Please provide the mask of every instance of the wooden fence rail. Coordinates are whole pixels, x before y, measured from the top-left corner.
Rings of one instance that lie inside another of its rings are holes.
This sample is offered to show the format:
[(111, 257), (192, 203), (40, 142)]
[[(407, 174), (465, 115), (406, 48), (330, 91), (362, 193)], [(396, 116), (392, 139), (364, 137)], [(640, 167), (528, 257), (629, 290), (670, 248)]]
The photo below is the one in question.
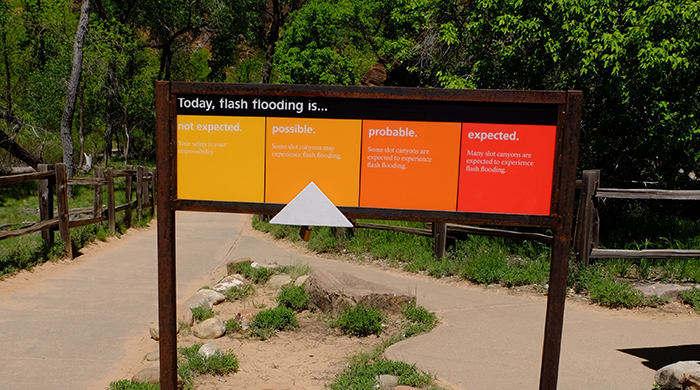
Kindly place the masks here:
[(645, 250), (603, 249), (598, 248), (599, 240), (600, 216), (597, 207), (597, 199), (605, 198), (628, 199), (673, 200), (700, 200), (700, 191), (645, 189), (632, 189), (600, 188), (600, 170), (588, 170), (583, 172), (580, 197), (573, 245), (577, 262), (588, 265), (591, 258), (667, 258), (671, 259), (694, 258), (700, 258), (700, 250), (661, 249)]
[[(140, 219), (145, 208), (155, 209), (155, 192), (156, 168), (149, 172), (148, 168), (140, 166), (135, 170), (130, 166), (123, 170), (115, 171), (111, 168), (95, 167), (95, 178), (67, 178), (65, 164), (56, 164), (50, 167), (45, 164), (40, 164), (36, 173), (7, 176), (0, 176), (0, 186), (15, 184), (38, 179), (39, 214), (40, 222), (12, 230), (0, 231), (0, 240), (16, 237), (41, 231), (43, 241), (53, 244), (54, 230), (59, 230), (61, 239), (65, 244), (66, 257), (73, 258), (69, 229), (107, 221), (109, 229), (113, 235), (116, 231), (116, 213), (124, 211), (126, 224), (130, 224), (132, 208), (136, 207)], [(76, 185), (94, 186), (94, 197), (93, 206), (80, 208), (68, 209), (68, 187)], [(115, 202), (114, 178), (125, 178), (125, 203), (117, 206)], [(134, 176), (136, 178), (137, 200), (132, 200)], [(107, 204), (103, 204), (103, 186), (107, 187)], [(73, 218), (81, 215), (92, 215), (86, 218)]]

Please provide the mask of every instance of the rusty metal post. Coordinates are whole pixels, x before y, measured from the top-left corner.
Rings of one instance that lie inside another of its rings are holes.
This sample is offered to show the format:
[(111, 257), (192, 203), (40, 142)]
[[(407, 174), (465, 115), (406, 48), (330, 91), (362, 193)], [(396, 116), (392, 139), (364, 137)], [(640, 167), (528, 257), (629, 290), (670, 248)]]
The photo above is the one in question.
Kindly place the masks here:
[[(156, 83), (156, 116), (157, 166), (159, 174), (157, 182), (158, 206), (157, 232), (158, 236), (158, 296), (159, 314), (160, 388), (164, 390), (177, 390), (177, 350), (176, 295), (175, 213), (172, 203), (174, 193), (174, 171), (172, 149), (170, 106), (170, 83), (161, 81)], [(139, 175), (143, 175), (143, 170), (139, 170)]]
[(62, 163), (57, 163), (55, 166), (57, 200), (59, 225), (60, 236), (65, 245), (65, 254), (68, 259), (73, 259), (72, 242), (70, 236), (69, 224), (68, 193), (67, 174), (66, 165)]
[(556, 390), (557, 386), (566, 295), (569, 259), (571, 244), (571, 234), (573, 226), (573, 209), (575, 193), (576, 170), (578, 155), (579, 131), (581, 116), (583, 94), (579, 92), (568, 92), (566, 105), (559, 106), (559, 127), (563, 126), (563, 137), (562, 146), (558, 158), (558, 165), (561, 169), (559, 179), (555, 208), (552, 213), (555, 214), (552, 253), (543, 350), (539, 390)]

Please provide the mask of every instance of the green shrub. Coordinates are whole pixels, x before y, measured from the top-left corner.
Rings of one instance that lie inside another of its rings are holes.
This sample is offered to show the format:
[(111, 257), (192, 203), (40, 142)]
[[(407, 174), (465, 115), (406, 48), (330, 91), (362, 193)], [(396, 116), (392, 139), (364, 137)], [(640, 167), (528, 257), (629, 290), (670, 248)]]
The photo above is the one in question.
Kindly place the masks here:
[(679, 293), (679, 296), (683, 302), (692, 306), (696, 311), (700, 312), (700, 290), (696, 288), (692, 288), (692, 289)]
[(134, 382), (130, 380), (120, 380), (115, 382), (111, 382), (109, 386), (109, 390), (159, 390), (160, 388), (159, 384), (146, 383)]
[(239, 286), (234, 286), (230, 288), (223, 293), (227, 301), (232, 302), (246, 297), (255, 294), (255, 287), (250, 284)]
[(415, 301), (413, 303), (406, 305), (402, 308), (402, 314), (410, 324), (404, 333), (404, 337), (408, 338), (414, 335), (422, 333), (426, 333), (433, 329), (437, 325), (438, 321), (437, 317), (435, 314), (420, 306), (416, 306)]
[(391, 375), (398, 376), (398, 385), (402, 385), (414, 387), (426, 387), (432, 383), (432, 379), (429, 375), (419, 371), (414, 365), (410, 365), (404, 362), (385, 360), (382, 359), (374, 362), (360, 360), (352, 363), (349, 368), (336, 376), (336, 380), (328, 386), (332, 390), (372, 390), (377, 388), (379, 384), (377, 379), (379, 375)]
[(310, 299), (303, 286), (286, 285), (282, 287), (281, 291), (277, 294), (277, 302), (281, 305), (289, 308), (297, 312), (305, 310), (308, 306), (309, 300)]
[(299, 326), (294, 311), (284, 306), (279, 306), (275, 308), (264, 310), (257, 314), (250, 322), (251, 335), (259, 338), (263, 340), (267, 339), (278, 330), (288, 330), (300, 327)]
[(210, 318), (214, 317), (214, 312), (210, 309), (205, 309), (201, 307), (196, 307), (191, 309), (195, 321), (200, 322)]
[(247, 279), (257, 284), (264, 283), (268, 281), (274, 272), (270, 269), (264, 267), (254, 268), (251, 266), (252, 262), (250, 261), (245, 261), (237, 263), (228, 263), (227, 268), (228, 275), (236, 274), (237, 273), (243, 275)]
[(342, 330), (345, 334), (350, 336), (354, 335), (360, 337), (368, 336), (373, 334), (380, 335), (382, 331), (382, 326), (383, 316), (382, 312), (376, 309), (366, 307), (362, 305), (357, 305), (345, 310), (339, 318), (333, 321), (332, 325)]
[(178, 373), (185, 383), (186, 387), (191, 387), (193, 377), (198, 374), (224, 375), (230, 373), (238, 371), (238, 361), (236, 357), (233, 353), (218, 353), (210, 357), (206, 358), (199, 354), (198, 351), (202, 344), (196, 344), (187, 348), (177, 348), (181, 358), (178, 360)]
[(233, 318), (228, 320), (227, 320), (225, 324), (225, 334), (230, 335), (236, 334), (237, 333), (242, 329), (241, 324), (236, 321), (237, 320)]

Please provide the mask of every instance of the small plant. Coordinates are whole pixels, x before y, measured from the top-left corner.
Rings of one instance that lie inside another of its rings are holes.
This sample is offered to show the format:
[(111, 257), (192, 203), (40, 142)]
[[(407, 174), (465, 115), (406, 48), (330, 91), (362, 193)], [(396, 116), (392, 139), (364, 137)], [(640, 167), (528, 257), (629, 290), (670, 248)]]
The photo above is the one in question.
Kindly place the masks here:
[(352, 336), (364, 337), (374, 334), (378, 336), (382, 331), (382, 326), (383, 316), (382, 312), (376, 309), (366, 307), (362, 305), (357, 305), (345, 310), (339, 318), (332, 322), (332, 326), (337, 327), (347, 335)]
[(277, 330), (289, 330), (299, 327), (295, 313), (289, 308), (283, 306), (279, 306), (275, 308), (264, 310), (257, 314), (250, 322), (251, 336), (260, 338), (262, 340), (270, 338)]
[(246, 297), (255, 294), (255, 287), (250, 284), (239, 286), (234, 286), (225, 291), (223, 294), (226, 298), (227, 301), (232, 302)]
[(218, 353), (210, 357), (206, 358), (198, 353), (199, 349), (203, 344), (196, 344), (187, 348), (177, 348), (180, 355), (177, 372), (183, 380), (186, 389), (188, 388), (192, 389), (194, 376), (200, 374), (223, 375), (238, 371), (238, 361), (236, 356), (232, 353)]
[(225, 322), (225, 334), (230, 335), (232, 335), (238, 333), (242, 328), (241, 324), (233, 318), (230, 319)]
[(349, 367), (343, 372), (337, 375), (335, 381), (328, 386), (332, 390), (348, 390), (365, 389), (369, 390), (378, 388), (379, 384), (377, 379), (379, 375), (393, 375), (399, 377), (398, 384), (401, 385), (415, 387), (427, 387), (433, 382), (433, 378), (429, 375), (420, 371), (413, 365), (398, 361), (385, 360), (381, 357), (374, 360), (367, 359), (371, 355), (365, 354), (360, 354), (354, 358)]
[(295, 280), (301, 276), (311, 274), (313, 270), (310, 265), (306, 264), (299, 263), (285, 266), (279, 265), (273, 269), (277, 273), (281, 273), (288, 274), (292, 280)]
[(130, 380), (118, 380), (120, 381), (111, 382), (109, 386), (109, 390), (158, 390), (161, 388), (158, 384), (134, 382)]
[(404, 333), (404, 337), (408, 338), (414, 335), (428, 332), (436, 326), (438, 322), (437, 316), (435, 314), (420, 306), (416, 306), (415, 302), (405, 305), (402, 309), (402, 314), (410, 324)]
[(194, 320), (198, 322), (201, 322), (207, 319), (214, 317), (214, 312), (210, 309), (205, 309), (201, 307), (196, 307), (191, 309), (193, 316)]
[(277, 302), (281, 305), (298, 312), (305, 310), (308, 306), (309, 300), (309, 296), (306, 292), (303, 286), (286, 285), (282, 287), (281, 291), (277, 294)]
[(700, 312), (700, 290), (696, 288), (692, 288), (692, 289), (685, 291), (679, 293), (679, 296), (683, 302), (692, 306), (696, 311)]
[(237, 273), (243, 275), (247, 279), (257, 284), (261, 284), (267, 282), (270, 278), (274, 272), (270, 269), (265, 267), (253, 268), (250, 261), (243, 261), (238, 263), (229, 263), (227, 266), (227, 271), (229, 275)]

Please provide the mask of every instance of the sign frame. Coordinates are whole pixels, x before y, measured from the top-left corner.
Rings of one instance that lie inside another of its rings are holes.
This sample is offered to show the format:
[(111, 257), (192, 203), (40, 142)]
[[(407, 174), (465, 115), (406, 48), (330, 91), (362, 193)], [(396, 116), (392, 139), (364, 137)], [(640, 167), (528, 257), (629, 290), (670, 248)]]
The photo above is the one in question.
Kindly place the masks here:
[(176, 293), (175, 272), (176, 259), (175, 246), (175, 211), (224, 212), (258, 214), (276, 214), (286, 205), (275, 203), (230, 202), (181, 199), (177, 198), (177, 97), (181, 95), (220, 95), (318, 98), (325, 99), (385, 99), (397, 102), (405, 101), (443, 104), (478, 103), (515, 106), (546, 105), (556, 114), (556, 134), (550, 215), (504, 214), (471, 212), (355, 207), (337, 207), (348, 218), (404, 220), (459, 223), (464, 224), (551, 228), (553, 232), (552, 256), (539, 390), (555, 390), (557, 386), (570, 248), (572, 237), (574, 196), (583, 95), (582, 91), (467, 90), (390, 87), (340, 87), (297, 85), (206, 83), (157, 81), (156, 86), (157, 212), (158, 244), (158, 287), (160, 339), (160, 381), (162, 389), (177, 389)]

